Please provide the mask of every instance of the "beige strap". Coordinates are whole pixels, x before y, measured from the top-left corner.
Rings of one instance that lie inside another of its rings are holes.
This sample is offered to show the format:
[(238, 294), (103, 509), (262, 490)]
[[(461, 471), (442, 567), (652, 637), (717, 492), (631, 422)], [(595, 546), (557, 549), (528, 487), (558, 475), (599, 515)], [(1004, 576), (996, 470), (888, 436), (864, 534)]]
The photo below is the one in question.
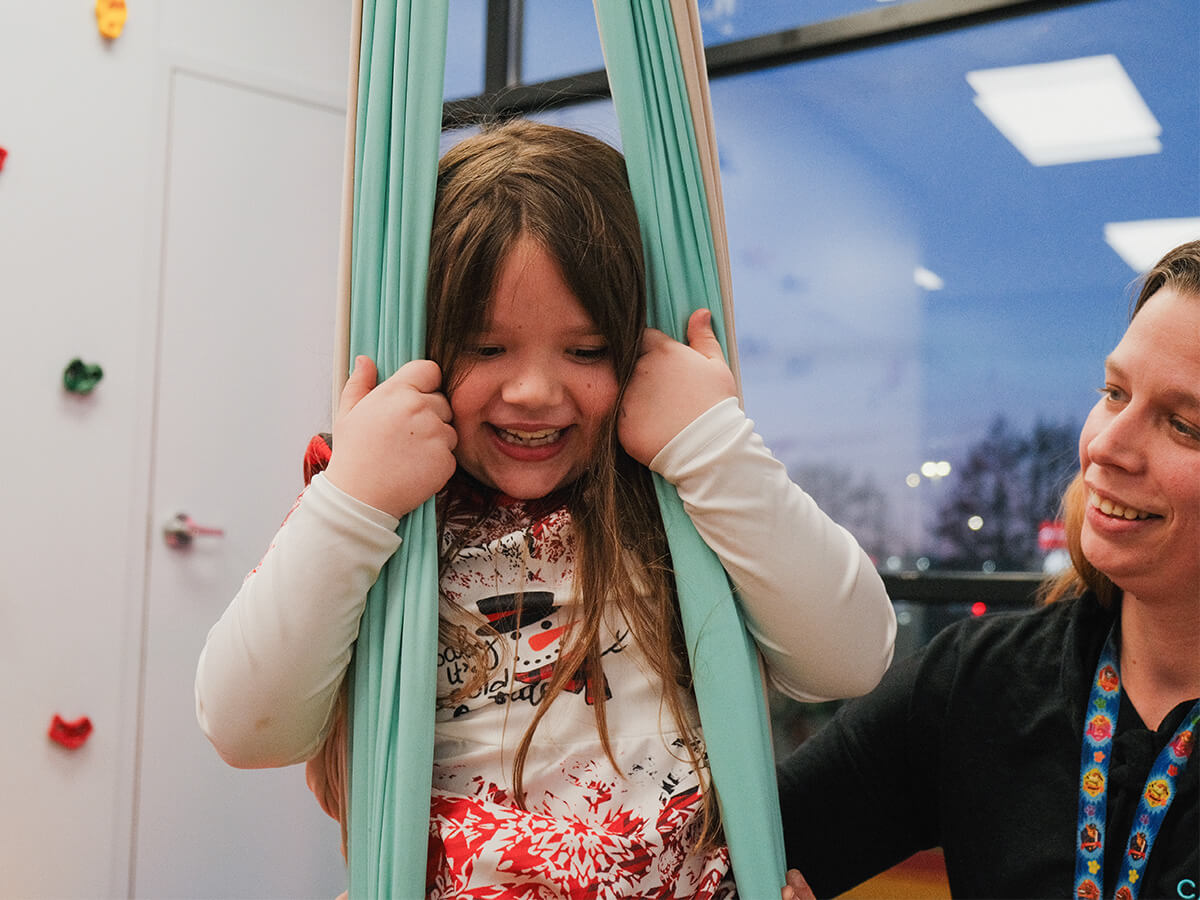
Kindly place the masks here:
[(356, 118), (358, 102), (358, 70), (360, 57), (362, 18), (362, 0), (353, 0), (347, 99), (339, 261), (337, 280), (338, 289), (335, 316), (332, 385), (332, 416), (336, 418), (341, 392), (349, 373), (349, 347), (354, 199), (354, 182), (356, 139)]
[(722, 305), (726, 340), (726, 351), (738, 388), (739, 399), (742, 394), (736, 342), (730, 262), (725, 224), (718, 155), (699, 14), (695, 0), (671, 0), (672, 14), (702, 171), (704, 177)]

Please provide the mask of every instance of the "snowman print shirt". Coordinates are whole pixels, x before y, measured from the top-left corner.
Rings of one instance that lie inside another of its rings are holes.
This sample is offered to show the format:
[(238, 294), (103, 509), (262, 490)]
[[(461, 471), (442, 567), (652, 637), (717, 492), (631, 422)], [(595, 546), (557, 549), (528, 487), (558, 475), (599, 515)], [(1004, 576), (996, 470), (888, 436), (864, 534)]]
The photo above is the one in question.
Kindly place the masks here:
[[(523, 769), (524, 807), (514, 802), (513, 763), (517, 747), (542, 702), (575, 619), (574, 552), (570, 516), (556, 495), (530, 502), (499, 497), (479, 522), (477, 490), (456, 477), (441, 499), (446, 505), (443, 544), (459, 546), (441, 575), (442, 604), (458, 607), (449, 613), (471, 626), (486, 649), (487, 677), (470, 695), (451, 698), (471, 677), (471, 659), (451, 646), (441, 645), (429, 864), (430, 897), (724, 897), (732, 894), (727, 849), (695, 851), (701, 801), (698, 777), (662, 699), (662, 686), (620, 616), (611, 616), (601, 631), (601, 671), (581, 670), (567, 682), (538, 725)], [(602, 691), (616, 770), (602, 749), (593, 706)]]

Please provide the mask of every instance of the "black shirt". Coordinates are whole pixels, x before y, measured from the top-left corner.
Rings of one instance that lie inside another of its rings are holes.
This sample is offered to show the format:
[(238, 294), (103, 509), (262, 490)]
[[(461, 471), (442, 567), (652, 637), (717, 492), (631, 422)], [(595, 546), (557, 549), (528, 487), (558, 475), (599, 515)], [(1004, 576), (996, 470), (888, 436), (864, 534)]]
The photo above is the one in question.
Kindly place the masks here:
[[(943, 847), (952, 895), (966, 898), (1071, 898), (1073, 891), (1083, 721), (1097, 661), (1115, 615), (1087, 596), (1024, 613), (998, 614), (958, 622), (937, 635), (925, 649), (893, 667), (873, 693), (843, 705), (831, 723), (799, 747), (780, 767), (780, 787), (788, 865), (800, 869), (819, 898), (835, 895), (925, 848)], [(1111, 898), (1138, 800), (1157, 753), (1169, 741), (1193, 702), (1177, 705), (1156, 730), (1148, 729), (1122, 692), (1109, 779), (1104, 895)], [(1140, 897), (1194, 900), (1200, 895), (1200, 830), (1196, 752), (1194, 748), (1143, 874)]]

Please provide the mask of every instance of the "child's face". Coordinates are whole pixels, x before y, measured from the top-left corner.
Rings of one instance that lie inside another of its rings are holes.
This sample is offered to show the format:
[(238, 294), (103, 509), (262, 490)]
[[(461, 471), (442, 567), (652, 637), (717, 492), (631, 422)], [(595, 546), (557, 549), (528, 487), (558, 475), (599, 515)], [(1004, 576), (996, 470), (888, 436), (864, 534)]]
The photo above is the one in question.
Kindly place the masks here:
[(455, 454), (460, 465), (476, 479), (517, 499), (539, 498), (577, 478), (587, 467), (619, 390), (607, 341), (564, 281), (558, 264), (534, 241), (523, 237), (500, 267), (496, 290), (490, 302), (490, 320), (463, 358), (465, 369), (450, 398), (458, 441)]

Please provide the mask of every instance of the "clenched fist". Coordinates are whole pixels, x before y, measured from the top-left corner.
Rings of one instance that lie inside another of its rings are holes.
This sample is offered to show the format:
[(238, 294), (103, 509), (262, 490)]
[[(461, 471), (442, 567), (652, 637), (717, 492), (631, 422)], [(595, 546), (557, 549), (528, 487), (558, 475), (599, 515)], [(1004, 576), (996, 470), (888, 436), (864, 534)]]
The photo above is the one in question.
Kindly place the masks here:
[(378, 386), (376, 365), (365, 356), (360, 356), (341, 394), (338, 411), (333, 428), (333, 453), (324, 475), (332, 484), (359, 500), (401, 519), (439, 491), (455, 471), (456, 463), (453, 452), (457, 442), (449, 401), (440, 390), (441, 372), (437, 364), (429, 360), (412, 360)]
[(632, 379), (626, 390), (617, 422), (618, 438), (628, 454), (646, 466), (667, 443), (696, 418), (724, 399), (736, 396), (736, 383), (712, 328), (710, 311), (702, 309), (692, 313), (687, 324), (687, 345), (676, 341), (657, 329), (646, 329)]

